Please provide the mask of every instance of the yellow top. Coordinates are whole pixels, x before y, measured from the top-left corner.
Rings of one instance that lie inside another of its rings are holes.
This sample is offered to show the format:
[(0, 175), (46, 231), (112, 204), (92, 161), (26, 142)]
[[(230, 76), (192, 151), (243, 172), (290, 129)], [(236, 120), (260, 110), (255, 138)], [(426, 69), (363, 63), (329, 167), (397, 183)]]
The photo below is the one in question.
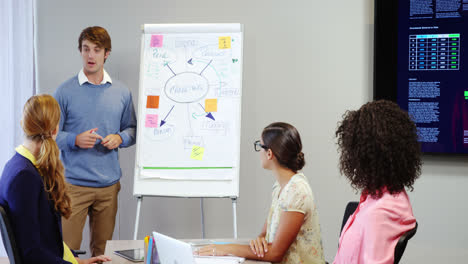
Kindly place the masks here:
[(78, 264), (78, 262), (69, 248), (66, 244), (67, 243), (63, 242), (64, 250), (64, 254), (63, 258), (64, 260), (72, 263), (73, 264)]
[[(36, 159), (32, 153), (25, 147), (23, 145), (19, 145), (15, 150), (16, 150), (16, 152), (24, 157), (29, 160), (37, 167), (36, 160)], [(63, 242), (64, 251), (63, 255), (63, 259), (66, 261), (70, 262), (73, 264), (78, 264), (77, 260), (76, 259), (71, 251), (67, 245)]]
[(32, 153), (25, 147), (22, 145), (20, 145), (15, 149), (17, 153), (18, 153), (29, 160), (37, 167), (36, 160), (36, 159)]

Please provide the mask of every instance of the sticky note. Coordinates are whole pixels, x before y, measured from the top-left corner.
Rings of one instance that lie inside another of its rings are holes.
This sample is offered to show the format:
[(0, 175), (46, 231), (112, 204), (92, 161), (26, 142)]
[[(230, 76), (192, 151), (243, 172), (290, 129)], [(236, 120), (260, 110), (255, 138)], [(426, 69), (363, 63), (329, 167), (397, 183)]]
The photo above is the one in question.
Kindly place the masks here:
[(147, 114), (146, 116), (145, 123), (145, 127), (152, 128), (157, 128), (158, 126), (158, 115), (154, 114)]
[(191, 154), (190, 158), (192, 159), (199, 160), (201, 161), (202, 160), (204, 155), (204, 150), (206, 150), (202, 147), (193, 145)]
[(150, 95), (148, 96), (147, 97), (147, 101), (146, 108), (155, 108), (155, 109), (159, 108), (159, 96), (154, 96)]
[(162, 47), (163, 45), (163, 35), (152, 35), (151, 38), (150, 47)]
[(217, 99), (205, 99), (205, 112), (217, 112)]
[(231, 47), (231, 37), (229, 36), (225, 36), (227, 37), (219, 37), (219, 49), (230, 49)]

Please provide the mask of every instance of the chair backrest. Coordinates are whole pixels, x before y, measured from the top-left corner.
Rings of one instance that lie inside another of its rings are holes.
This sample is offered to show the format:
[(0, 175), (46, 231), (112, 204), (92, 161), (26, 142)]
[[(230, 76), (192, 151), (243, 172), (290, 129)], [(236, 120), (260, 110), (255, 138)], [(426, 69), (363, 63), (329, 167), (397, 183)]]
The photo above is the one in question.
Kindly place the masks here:
[(416, 233), (418, 225), (417, 221), (416, 224), (414, 228), (404, 233), (400, 238), (396, 246), (395, 245), (394, 258), (394, 264), (398, 264), (406, 248), (408, 242)]
[[(406, 248), (408, 242), (416, 233), (418, 225), (417, 221), (416, 224), (414, 228), (404, 233), (400, 238), (395, 247), (394, 254), (394, 264), (398, 264)], [(348, 219), (355, 211), (356, 210), (359, 203), (354, 201), (349, 201), (345, 209), (345, 212), (343, 217), (340, 235), (341, 237), (341, 233)]]
[(349, 201), (345, 209), (345, 212), (343, 217), (341, 229), (340, 234), (341, 237), (341, 233), (349, 217), (350, 216), (354, 213), (357, 208), (357, 207), (359, 203), (355, 201)]
[(6, 251), (7, 252), (10, 264), (20, 264), (22, 263), (20, 255), (19, 250), (16, 245), (12, 228), (7, 214), (4, 208), (0, 205), (0, 229), (4, 246)]

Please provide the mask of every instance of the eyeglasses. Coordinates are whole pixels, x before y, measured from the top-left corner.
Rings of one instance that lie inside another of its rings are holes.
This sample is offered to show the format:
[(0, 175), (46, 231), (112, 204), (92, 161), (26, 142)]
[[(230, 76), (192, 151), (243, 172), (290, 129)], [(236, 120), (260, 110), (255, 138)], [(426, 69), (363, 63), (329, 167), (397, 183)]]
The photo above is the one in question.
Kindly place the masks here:
[(254, 142), (254, 148), (256, 152), (259, 152), (261, 149), (262, 148), (266, 150), (269, 148), (265, 145), (261, 144), (260, 140), (258, 140)]

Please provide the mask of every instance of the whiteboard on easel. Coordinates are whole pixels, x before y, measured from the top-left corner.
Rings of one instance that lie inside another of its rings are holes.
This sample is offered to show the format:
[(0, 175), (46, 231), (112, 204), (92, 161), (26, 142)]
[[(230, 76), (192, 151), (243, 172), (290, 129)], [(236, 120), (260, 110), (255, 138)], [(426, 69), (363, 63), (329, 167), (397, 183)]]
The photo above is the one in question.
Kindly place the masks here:
[(241, 24), (144, 24), (141, 45), (139, 98), (135, 171), (134, 180), (134, 195), (193, 197), (238, 197), (239, 189), (240, 137), (242, 80), (242, 54), (243, 32)]

